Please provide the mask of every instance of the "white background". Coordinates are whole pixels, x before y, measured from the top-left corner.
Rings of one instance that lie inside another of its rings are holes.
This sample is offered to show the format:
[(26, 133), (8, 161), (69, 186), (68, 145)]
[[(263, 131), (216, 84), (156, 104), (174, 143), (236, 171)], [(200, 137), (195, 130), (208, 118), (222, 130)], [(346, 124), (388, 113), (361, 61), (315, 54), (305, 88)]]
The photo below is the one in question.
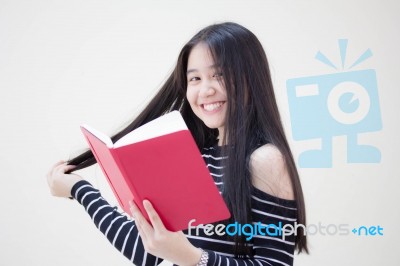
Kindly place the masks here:
[[(339, 64), (340, 60), (337, 39), (349, 38), (348, 54), (350, 61), (370, 47), (374, 55), (356, 69), (376, 69), (383, 125), (379, 132), (365, 134), (359, 139), (379, 148), (382, 154), (381, 164), (347, 164), (345, 158), (345, 137), (334, 138), (334, 159), (332, 169), (300, 169), (305, 196), (309, 223), (364, 225), (379, 225), (384, 228), (384, 236), (308, 236), (311, 254), (296, 256), (294, 265), (396, 265), (399, 230), (397, 226), (400, 216), (398, 205), (400, 198), (398, 191), (400, 174), (398, 167), (399, 133), (398, 117), (400, 44), (398, 28), (400, 24), (398, 1), (329, 0), (273, 1), (102, 1), (42, 1), (0, 0), (0, 164), (1, 168), (0, 189), (1, 216), (0, 221), (0, 265), (130, 265), (129, 261), (119, 254), (97, 230), (81, 206), (73, 201), (51, 197), (46, 184), (45, 175), (52, 165), (60, 159), (68, 159), (86, 146), (78, 125), (86, 123), (111, 134), (132, 118), (152, 96), (172, 68), (183, 44), (200, 29), (214, 22), (235, 21), (252, 30), (262, 42), (269, 58), (276, 92), (287, 134), (295, 155), (306, 148), (305, 143), (292, 141), (285, 82), (289, 78), (335, 73), (313, 58), (319, 49)], [(80, 173), (116, 204), (98, 167), (92, 167)]]

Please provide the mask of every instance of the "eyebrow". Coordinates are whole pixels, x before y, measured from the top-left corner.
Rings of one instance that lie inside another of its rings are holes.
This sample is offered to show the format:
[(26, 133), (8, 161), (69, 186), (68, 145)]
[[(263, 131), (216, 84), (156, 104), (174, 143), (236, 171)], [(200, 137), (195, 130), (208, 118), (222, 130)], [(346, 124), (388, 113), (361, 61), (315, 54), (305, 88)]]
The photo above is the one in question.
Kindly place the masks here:
[[(186, 75), (187, 75), (193, 72), (197, 72), (199, 70), (197, 69), (188, 69), (186, 73)], [(211, 64), (208, 68), (210, 69), (214, 69), (219, 67), (215, 64), (214, 64), (212, 66)]]

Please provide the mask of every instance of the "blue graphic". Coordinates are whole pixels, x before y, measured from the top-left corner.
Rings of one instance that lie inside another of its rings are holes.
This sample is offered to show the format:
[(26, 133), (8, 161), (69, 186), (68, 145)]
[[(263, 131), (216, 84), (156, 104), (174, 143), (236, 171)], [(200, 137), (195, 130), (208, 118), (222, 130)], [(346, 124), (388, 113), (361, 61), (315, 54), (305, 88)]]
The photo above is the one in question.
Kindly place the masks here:
[[(299, 140), (321, 139), (321, 148), (317, 150), (308, 150), (299, 155), (299, 167), (306, 168), (327, 168), (332, 167), (332, 137), (343, 135), (347, 136), (347, 163), (379, 163), (381, 159), (381, 153), (376, 147), (368, 145), (360, 145), (357, 141), (357, 134), (382, 130), (382, 125), (375, 69), (368, 69), (315, 76), (302, 77), (287, 80), (287, 88), (293, 138)], [(339, 45), (342, 72), (345, 68), (345, 63), (347, 47), (347, 40), (341, 39)], [(339, 69), (322, 53), (318, 51), (315, 58), (325, 64), (337, 70)], [(350, 69), (372, 56), (372, 51), (368, 49), (347, 69)]]
[(375, 226), (361, 226), (352, 230), (353, 234), (359, 236), (382, 236), (384, 235), (383, 230), (384, 228), (379, 225)]

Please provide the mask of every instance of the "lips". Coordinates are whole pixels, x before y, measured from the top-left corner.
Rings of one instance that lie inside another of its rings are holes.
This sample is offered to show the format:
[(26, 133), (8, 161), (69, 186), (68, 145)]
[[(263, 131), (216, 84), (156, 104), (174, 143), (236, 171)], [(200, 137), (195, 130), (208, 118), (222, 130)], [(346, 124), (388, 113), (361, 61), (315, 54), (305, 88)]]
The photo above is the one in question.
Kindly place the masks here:
[(214, 111), (220, 108), (225, 102), (220, 101), (222, 102), (217, 102), (205, 104), (202, 105), (205, 110), (210, 112), (213, 111)]

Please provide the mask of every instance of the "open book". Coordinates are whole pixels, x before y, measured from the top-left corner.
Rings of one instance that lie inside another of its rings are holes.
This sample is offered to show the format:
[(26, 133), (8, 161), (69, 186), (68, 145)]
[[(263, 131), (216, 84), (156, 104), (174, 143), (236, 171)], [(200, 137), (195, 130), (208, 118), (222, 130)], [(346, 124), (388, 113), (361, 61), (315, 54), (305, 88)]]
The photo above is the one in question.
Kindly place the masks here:
[(142, 212), (145, 217), (149, 220), (142, 203), (144, 199), (148, 199), (153, 205), (168, 230), (175, 231), (187, 229), (190, 221), (195, 218), (193, 225), (212, 223), (229, 218), (230, 214), (211, 176), (192, 136), (179, 112), (173, 111), (154, 120), (136, 129), (114, 143), (104, 134), (86, 125), (82, 125), (81, 128), (97, 161), (106, 177), (120, 205), (124, 211), (130, 214), (128, 201), (133, 200)]

